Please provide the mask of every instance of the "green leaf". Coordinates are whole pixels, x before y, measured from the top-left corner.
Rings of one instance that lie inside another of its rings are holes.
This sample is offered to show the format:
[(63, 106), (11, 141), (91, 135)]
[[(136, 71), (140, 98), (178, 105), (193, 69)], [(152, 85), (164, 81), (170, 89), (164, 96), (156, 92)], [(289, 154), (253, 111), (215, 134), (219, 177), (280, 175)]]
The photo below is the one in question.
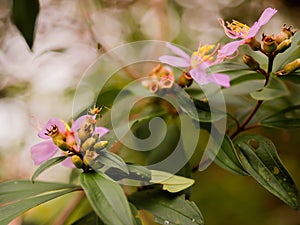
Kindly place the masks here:
[(249, 69), (247, 65), (237, 63), (229, 62), (225, 62), (223, 63), (219, 63), (209, 67), (209, 71), (212, 73), (222, 73), (235, 72), (244, 73), (245, 71), (249, 71), (253, 72), (253, 71)]
[(220, 63), (209, 67), (211, 73), (221, 73), (229, 75), (231, 79), (230, 81), (230, 85), (233, 86), (247, 81), (258, 80), (262, 80), (266, 78), (263, 75), (252, 70), (247, 66), (242, 64), (224, 62), (226, 63)]
[(162, 189), (170, 192), (173, 193), (179, 192), (189, 187), (194, 184), (195, 181), (192, 179), (180, 176), (174, 175), (170, 173), (162, 171), (155, 170), (151, 170), (151, 178), (153, 178), (149, 181), (153, 183), (158, 183), (163, 185)]
[(300, 84), (300, 72), (296, 71), (296, 72), (291, 73), (287, 75), (281, 76), (276, 76), (280, 79), (284, 81), (288, 81), (296, 84)]
[(226, 117), (227, 115), (226, 113), (219, 110), (214, 109), (213, 114), (214, 112), (214, 118), (212, 118), (211, 113), (211, 108), (212, 106), (207, 102), (202, 101), (194, 99), (193, 100), (193, 101), (197, 110), (198, 116), (197, 118), (191, 118), (195, 119), (200, 122), (208, 122), (206, 123), (217, 121), (221, 119)]
[(265, 87), (254, 92), (250, 93), (251, 97), (256, 100), (262, 100), (266, 101), (271, 100), (285, 96), (289, 93), (287, 88), (284, 84), (279, 78), (272, 76), (270, 76), (270, 80), (266, 87)]
[(268, 127), (281, 128), (300, 128), (300, 105), (294, 105), (296, 106), (289, 107), (278, 112), (266, 118), (261, 121), (261, 125)]
[(94, 159), (89, 159), (88, 162), (91, 167), (96, 171), (101, 171), (101, 170), (104, 165), (104, 168), (116, 168), (122, 171), (127, 174), (129, 174), (129, 172), (126, 164), (123, 159), (119, 156), (111, 152), (109, 152), (105, 150), (101, 150), (99, 153), (99, 155)]
[(41, 194), (52, 190), (59, 190), (71, 188), (79, 188), (79, 186), (69, 184), (65, 184), (48, 182), (42, 182), (38, 181), (33, 184), (31, 181), (27, 180), (11, 180), (13, 181), (8, 181), (0, 183), (0, 204), (9, 203), (9, 202), (18, 201), (25, 198)]
[(233, 78), (230, 81), (230, 86), (234, 86), (244, 82), (255, 80), (263, 80), (266, 78), (261, 74), (257, 73), (253, 71), (252, 72), (252, 73), (243, 74), (243, 75)]
[(75, 222), (71, 224), (73, 225), (105, 225), (99, 218), (97, 214), (94, 211), (84, 216)]
[(128, 198), (138, 209), (142, 210), (146, 210), (153, 214), (156, 222), (163, 224), (176, 225), (180, 224), (189, 225), (196, 225), (194, 224), (203, 225), (204, 223), (203, 218), (198, 208), (195, 203), (191, 201), (185, 200), (184, 195), (178, 196), (171, 194), (167, 192), (163, 192), (155, 190), (148, 190), (135, 193)]
[(35, 179), (43, 172), (47, 169), (63, 161), (68, 157), (66, 156), (61, 156), (53, 158), (52, 158), (49, 160), (48, 160), (39, 166), (37, 170), (36, 170), (32, 176), (31, 180), (34, 184)]
[(136, 223), (131, 212), (129, 204), (125, 195), (120, 185), (109, 178), (103, 174), (99, 173), (82, 173), (80, 176), (80, 181), (83, 188), (87, 197), (96, 213), (105, 224), (114, 225), (136, 225)]
[(242, 164), (246, 171), (258, 182), (265, 188), (284, 202), (291, 207), (297, 210), (299, 206), (298, 191), (295, 184), (293, 180), (284, 166), (280, 160), (275, 147), (273, 143), (268, 139), (264, 137), (255, 135), (245, 135), (240, 137), (235, 140), (235, 144), (238, 146), (239, 150), (238, 154)]
[(12, 9), (11, 14), (12, 20), (21, 33), (25, 39), (30, 49), (32, 48), (34, 41), (35, 26), (37, 15), (38, 17), (39, 9), (39, 1), (37, 0), (13, 0)]
[(71, 185), (65, 184), (54, 183), (42, 182), (36, 182), (32, 185), (31, 181), (24, 180), (19, 181), (12, 181), (4, 182), (0, 184), (0, 203), (5, 206), (0, 207), (0, 224), (7, 224), (16, 217), (30, 209), (41, 204), (53, 199), (71, 192), (76, 191), (82, 189), (78, 186)]
[(133, 214), (137, 225), (143, 225), (141, 220), (142, 219), (138, 218), (138, 210), (135, 206), (134, 204), (133, 206), (133, 204), (129, 202), (129, 203), (132, 213)]
[(118, 181), (123, 179), (134, 180), (142, 182), (149, 182), (151, 178), (151, 174), (150, 170), (143, 166), (128, 164), (127, 163), (127, 167), (129, 171), (129, 174), (125, 173), (118, 169), (112, 167), (105, 171), (105, 174), (112, 178), (114, 180)]
[(231, 140), (227, 135), (225, 135), (220, 149), (217, 153), (217, 154), (214, 161), (216, 164), (225, 169), (236, 174), (243, 175), (249, 175), (244, 169), (239, 160), (236, 154), (236, 151), (234, 145)]
[(189, 117), (197, 121), (202, 122), (213, 122), (221, 119), (225, 117), (226, 117), (226, 113), (220, 111), (214, 110), (214, 116), (212, 119), (211, 112), (211, 107), (213, 107), (206, 102), (205, 102), (194, 99), (191, 99), (191, 98), (184, 90), (180, 89), (181, 90), (174, 89), (174, 90), (176, 97), (176, 101), (177, 101), (179, 105), (181, 110), (186, 113)]

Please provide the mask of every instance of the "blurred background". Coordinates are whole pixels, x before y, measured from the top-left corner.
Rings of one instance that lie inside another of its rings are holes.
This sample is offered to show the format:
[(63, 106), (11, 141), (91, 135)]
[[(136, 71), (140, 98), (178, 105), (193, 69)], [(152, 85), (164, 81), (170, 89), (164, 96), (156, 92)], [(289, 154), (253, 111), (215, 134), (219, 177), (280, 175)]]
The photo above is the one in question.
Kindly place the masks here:
[[(173, 42), (192, 50), (197, 49), (199, 42), (210, 43), (229, 41), (224, 36), (224, 32), (218, 23), (217, 18), (228, 20), (235, 19), (250, 25), (254, 23), (266, 7), (274, 7), (279, 11), (263, 29), (266, 34), (277, 34), (283, 24), (291, 25), (295, 28), (300, 28), (299, 12), (300, 2), (295, 0), (184, 0), (154, 0), (150, 1), (142, 0), (40, 0), (40, 12), (36, 24), (35, 41), (31, 52), (24, 39), (10, 19), (11, 0), (0, 0), (0, 154), (0, 180), (15, 179), (28, 179), (36, 168), (30, 157), (30, 147), (40, 141), (36, 134), (37, 120), (43, 122), (54, 117), (69, 120), (72, 114), (74, 91), (84, 72), (102, 53), (122, 44), (142, 40), (161, 40)], [(192, 193), (192, 198), (199, 207), (208, 225), (252, 225), (256, 224), (273, 225), (300, 225), (300, 211), (294, 211), (264, 189), (251, 178), (232, 174), (213, 164), (205, 171), (195, 173), (196, 183)], [(292, 175), (298, 187), (300, 187), (300, 177), (298, 172), (300, 168), (300, 130), (277, 130), (262, 129), (254, 131), (262, 133), (274, 141), (282, 160)], [(57, 166), (42, 174), (40, 180), (68, 182), (69, 169)], [(299, 87), (289, 84), (295, 95), (291, 98), (299, 102)], [(48, 213), (53, 205), (47, 204), (40, 208)], [(27, 224), (34, 224), (28, 216)], [(37, 221), (42, 218), (35, 215)], [(230, 97), (234, 98), (232, 91)]]

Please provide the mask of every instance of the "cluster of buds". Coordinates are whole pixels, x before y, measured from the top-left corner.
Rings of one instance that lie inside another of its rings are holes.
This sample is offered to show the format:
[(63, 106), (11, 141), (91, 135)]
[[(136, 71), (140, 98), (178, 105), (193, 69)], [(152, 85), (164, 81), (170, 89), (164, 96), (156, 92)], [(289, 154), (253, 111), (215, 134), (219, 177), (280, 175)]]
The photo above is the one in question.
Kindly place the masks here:
[(63, 163), (66, 166), (82, 168), (84, 170), (89, 170), (90, 167), (88, 157), (94, 152), (94, 156), (106, 147), (109, 142), (101, 140), (101, 137), (105, 134), (109, 132), (109, 130), (103, 127), (96, 127), (96, 119), (97, 115), (101, 110), (101, 108), (95, 107), (89, 111), (89, 115), (80, 116), (77, 120), (73, 122), (71, 127), (65, 122), (59, 119), (53, 118), (48, 121), (38, 133), (39, 138), (45, 139), (44, 141), (35, 145), (31, 149), (31, 155), (36, 165), (38, 165), (48, 160), (56, 153), (58, 149), (62, 150), (64, 155), (69, 156)]
[(107, 141), (102, 141), (99, 132), (95, 132), (96, 130), (96, 121), (91, 115), (90, 117), (86, 117), (86, 122), (82, 123), (77, 133), (78, 137), (78, 141), (79, 143), (77, 145), (79, 149), (79, 154), (76, 154), (72, 155), (72, 161), (74, 165), (78, 168), (81, 168), (85, 170), (88, 170), (92, 159), (94, 159), (99, 155), (100, 151), (104, 150), (108, 143)]
[(287, 28), (285, 24), (284, 24), (281, 31), (276, 36), (272, 35), (269, 36), (264, 34), (262, 35), (263, 47), (264, 48), (262, 48), (265, 53), (269, 55), (271, 54), (275, 55), (279, 53), (282, 53), (290, 47), (292, 42), (290, 38), (295, 34), (296, 30), (297, 29), (292, 29), (292, 27), (291, 26)]
[[(260, 48), (260, 50), (269, 57), (270, 57), (274, 58), (277, 54), (285, 52), (291, 45), (292, 43), (291, 37), (295, 34), (296, 30), (297, 29), (292, 29), (292, 26), (288, 27), (284, 24), (281, 30), (276, 36), (272, 35), (268, 36), (269, 35), (262, 34), (262, 43), (263, 41), (262, 48)], [(252, 58), (251, 56), (247, 55), (243, 55), (243, 60), (246, 65), (251, 69), (255, 71), (258, 71), (263, 72), (264, 76), (266, 74), (265, 73), (260, 67), (259, 63)], [(283, 70), (278, 71), (276, 74), (279, 75), (286, 75), (298, 69), (299, 69), (299, 59), (296, 60), (286, 65)]]
[(172, 87), (174, 82), (175, 81), (173, 72), (170, 67), (159, 64), (159, 65), (156, 66), (149, 75), (147, 80), (145, 80), (142, 84), (149, 89), (150, 92), (155, 93), (159, 90), (162, 89), (167, 89)]

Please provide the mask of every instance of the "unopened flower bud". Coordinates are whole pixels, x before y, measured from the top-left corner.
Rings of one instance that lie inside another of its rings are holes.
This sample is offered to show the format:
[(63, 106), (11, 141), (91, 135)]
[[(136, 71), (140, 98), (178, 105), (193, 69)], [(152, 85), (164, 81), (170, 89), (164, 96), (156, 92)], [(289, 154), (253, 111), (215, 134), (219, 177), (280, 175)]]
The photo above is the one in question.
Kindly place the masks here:
[(259, 63), (255, 60), (250, 55), (244, 54), (242, 57), (243, 61), (250, 69), (255, 71), (260, 69), (260, 67)]
[(291, 38), (295, 33), (298, 30), (294, 29), (293, 31), (291, 26), (287, 28), (285, 24), (284, 24), (280, 33), (277, 34), (275, 38), (276, 43), (279, 44), (284, 41)]
[(87, 166), (88, 166), (93, 163), (91, 162), (99, 155), (94, 151), (87, 150), (83, 158), (83, 163)]
[(258, 42), (255, 38), (251, 38), (249, 42), (248, 40), (246, 43), (247, 44), (250, 46), (252, 50), (257, 51), (261, 49), (261, 45), (260, 42)]
[(263, 39), (262, 37), (263, 45), (263, 50), (267, 53), (271, 53), (275, 51), (277, 47), (277, 42), (276, 44), (274, 36), (266, 36), (264, 33), (263, 35)]
[(81, 125), (79, 130), (78, 131), (78, 135), (79, 139), (83, 142), (90, 137), (91, 137), (95, 129), (95, 123), (96, 121), (91, 117), (87, 117), (85, 122)]
[(276, 75), (287, 75), (293, 72), (298, 69), (300, 69), (300, 58), (297, 59), (286, 65), (284, 66), (286, 67), (282, 68), (284, 69), (277, 72), (276, 71)]
[(83, 143), (81, 147), (82, 151), (86, 151), (92, 149), (94, 146), (97, 140), (97, 138), (93, 137), (89, 137), (91, 138), (86, 139)]
[(46, 134), (52, 138), (53, 143), (57, 146), (62, 150), (65, 151), (69, 151), (71, 149), (69, 145), (66, 142), (66, 136), (62, 133), (59, 130), (57, 126), (58, 125), (52, 125), (51, 129), (47, 129), (47, 133)]
[(77, 155), (73, 155), (71, 159), (72, 159), (72, 163), (78, 168), (82, 168), (84, 164), (82, 159)]
[(97, 151), (103, 150), (107, 145), (108, 143), (108, 141), (101, 141), (97, 142), (94, 146), (94, 150)]
[(188, 73), (184, 72), (183, 72), (178, 81), (178, 85), (183, 88), (188, 87), (192, 84), (193, 80), (191, 76)]
[(277, 46), (277, 47), (275, 52), (278, 53), (282, 53), (290, 47), (292, 42), (290, 39), (288, 39), (283, 41)]

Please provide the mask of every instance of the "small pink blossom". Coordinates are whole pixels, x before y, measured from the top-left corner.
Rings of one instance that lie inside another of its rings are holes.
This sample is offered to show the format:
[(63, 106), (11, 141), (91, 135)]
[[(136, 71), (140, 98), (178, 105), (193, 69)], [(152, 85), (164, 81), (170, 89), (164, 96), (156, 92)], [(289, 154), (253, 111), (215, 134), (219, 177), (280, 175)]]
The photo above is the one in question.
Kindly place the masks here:
[[(31, 156), (33, 160), (35, 165), (38, 165), (44, 162), (53, 157), (59, 148), (53, 141), (52, 137), (48, 134), (55, 126), (61, 134), (64, 135), (66, 144), (70, 146), (70, 149), (74, 149), (74, 151), (79, 151), (77, 144), (79, 142), (77, 133), (80, 127), (86, 120), (90, 116), (86, 115), (80, 117), (75, 121), (72, 124), (71, 128), (64, 122), (58, 119), (54, 118), (50, 119), (42, 128), (38, 133), (38, 136), (43, 139), (45, 139), (44, 141), (35, 145), (31, 149)], [(100, 137), (109, 132), (109, 130), (103, 127), (96, 127), (93, 135), (98, 134)], [(70, 167), (74, 167), (70, 157), (69, 157), (63, 161), (63, 165)]]
[(250, 27), (237, 21), (233, 20), (233, 22), (232, 23), (226, 22), (226, 26), (223, 19), (218, 19), (218, 20), (220, 24), (223, 28), (227, 36), (232, 39), (242, 39), (240, 40), (234, 41), (227, 44), (222, 47), (218, 52), (218, 56), (221, 58), (227, 58), (234, 54), (237, 50), (239, 46), (245, 44), (249, 44), (251, 41), (257, 34), (262, 26), (269, 22), (270, 19), (277, 13), (277, 9), (268, 8), (264, 10), (259, 19), (254, 23), (252, 27)]
[(173, 72), (170, 67), (166, 66), (163, 66), (160, 64), (154, 68), (147, 79), (142, 82), (143, 85), (148, 88), (150, 92), (154, 93), (158, 91), (160, 89), (167, 89), (172, 87), (175, 80)]
[(169, 43), (166, 44), (171, 51), (177, 55), (177, 56), (164, 55), (158, 58), (163, 63), (168, 64), (175, 67), (186, 68), (188, 69), (191, 76), (199, 85), (203, 85), (207, 84), (212, 83), (225, 87), (230, 87), (230, 79), (228, 75), (216, 73), (208, 74), (207, 69), (211, 66), (218, 63), (222, 62), (223, 58), (215, 57), (215, 55), (219, 47), (220, 46), (210, 45), (202, 45), (204, 46), (199, 45), (198, 51), (193, 53), (191, 57), (186, 53), (179, 48)]

